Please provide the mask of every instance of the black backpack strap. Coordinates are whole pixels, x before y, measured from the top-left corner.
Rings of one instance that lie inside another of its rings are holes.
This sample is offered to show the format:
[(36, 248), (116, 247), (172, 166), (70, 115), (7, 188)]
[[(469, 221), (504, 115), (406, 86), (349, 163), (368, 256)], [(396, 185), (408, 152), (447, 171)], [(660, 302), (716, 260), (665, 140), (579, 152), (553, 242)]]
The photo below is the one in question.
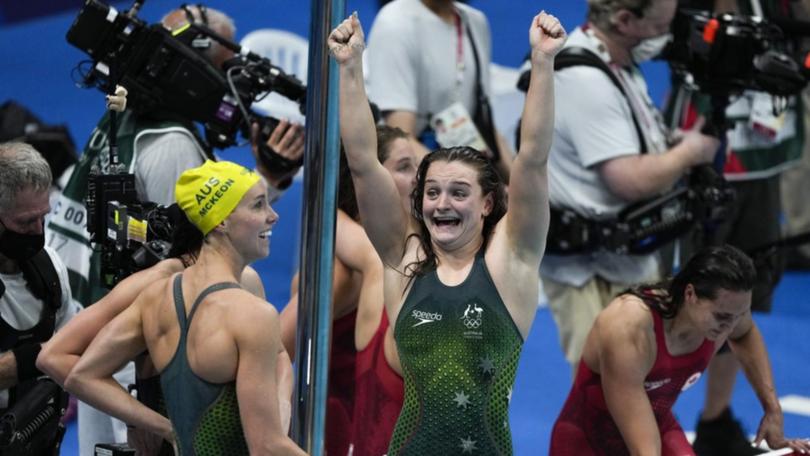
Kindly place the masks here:
[(55, 267), (50, 257), (46, 251), (42, 249), (32, 258), (19, 264), (29, 289), (33, 295), (45, 303), (45, 307), (43, 310), (43, 319), (39, 325), (43, 335), (47, 333), (44, 340), (48, 340), (53, 333), (55, 328), (55, 315), (57, 311), (61, 306), (62, 300), (61, 284)]
[[(555, 71), (576, 66), (586, 66), (598, 69), (607, 75), (615, 86), (625, 98), (629, 100), (628, 96), (623, 86), (618, 78), (605, 61), (592, 51), (586, 48), (578, 46), (565, 47), (555, 58), (554, 67)], [(640, 153), (645, 155), (648, 151), (647, 146), (640, 123), (636, 114), (631, 107), (631, 114), (633, 123), (640, 142)], [(531, 72), (528, 70), (521, 74), (517, 84), (518, 89), (525, 92), (528, 88)]]
[[(464, 13), (459, 8), (458, 12), (460, 20), (470, 42), (475, 63), (475, 86), (476, 112), (471, 114), (474, 122), (484, 140), (496, 159), (500, 156), (500, 150), (494, 129), (495, 127), (488, 96), (483, 87), (481, 73), (481, 63), (480, 58), (475, 40), (468, 22)], [(481, 124), (488, 123), (488, 125)]]

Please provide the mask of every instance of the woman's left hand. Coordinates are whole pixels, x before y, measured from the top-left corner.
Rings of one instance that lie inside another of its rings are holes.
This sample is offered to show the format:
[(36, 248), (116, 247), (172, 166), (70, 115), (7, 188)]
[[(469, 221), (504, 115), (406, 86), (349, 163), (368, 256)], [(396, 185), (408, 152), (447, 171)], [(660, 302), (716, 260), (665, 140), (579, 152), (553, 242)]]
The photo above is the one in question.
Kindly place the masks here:
[(543, 11), (534, 17), (529, 31), (529, 35), (533, 58), (537, 54), (547, 57), (553, 57), (562, 49), (567, 37), (565, 30), (558, 19), (552, 15)]
[(806, 439), (788, 439), (784, 437), (783, 430), (783, 418), (781, 413), (771, 412), (765, 414), (760, 423), (754, 443), (757, 447), (763, 440), (767, 442), (769, 447), (773, 449), (777, 449), (789, 447), (796, 452), (804, 454), (810, 453), (810, 440)]

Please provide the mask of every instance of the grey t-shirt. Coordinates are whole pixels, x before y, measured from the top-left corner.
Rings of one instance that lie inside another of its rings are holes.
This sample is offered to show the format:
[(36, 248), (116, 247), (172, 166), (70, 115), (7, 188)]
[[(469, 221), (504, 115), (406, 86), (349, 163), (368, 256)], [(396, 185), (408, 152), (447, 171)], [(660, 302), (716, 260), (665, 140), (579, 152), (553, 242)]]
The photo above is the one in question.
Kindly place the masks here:
[(179, 127), (172, 131), (155, 134), (142, 134), (136, 140), (135, 148), (137, 155), (135, 162), (135, 169), (136, 189), (142, 200), (155, 202), (162, 205), (169, 205), (175, 203), (175, 183), (179, 176), (188, 169), (202, 165), (205, 160), (205, 153), (191, 133), (183, 128)]
[[(462, 26), (461, 31), (462, 47), (459, 53), (459, 29), (455, 24), (446, 22), (426, 7), (421, 0), (394, 0), (381, 9), (375, 19), (368, 38), (367, 64), (367, 75), (369, 98), (383, 111), (405, 111), (416, 113), (416, 132), (421, 132), (427, 125), (430, 117), (458, 101), (462, 102), (472, 116), (475, 106), (475, 60), (466, 29)], [(460, 3), (454, 3), (463, 22), (468, 25), (474, 38), (479, 57), (482, 83), (485, 92), (489, 93), (489, 64), (491, 60), (491, 37), (486, 17), (480, 11)], [(463, 69), (459, 71), (457, 62), (463, 62)]]
[[(599, 172), (599, 166), (606, 161), (623, 156), (640, 154), (641, 145), (632, 120), (632, 111), (636, 113), (642, 129), (648, 153), (659, 153), (667, 150), (665, 130), (659, 114), (650, 99), (642, 75), (634, 68), (622, 68), (611, 65), (628, 95), (626, 98), (601, 70), (583, 66), (570, 67), (555, 73), (555, 117), (554, 138), (549, 160), (549, 189), (551, 206), (570, 209), (590, 219), (610, 219), (629, 204), (608, 189)], [(579, 287), (595, 275), (616, 283), (633, 283), (655, 279), (659, 273), (656, 255), (635, 256), (619, 255), (598, 251), (591, 254), (567, 256), (546, 255), (540, 269), (542, 275), (553, 280)], [(609, 56), (605, 48), (594, 35), (578, 28), (570, 36), (566, 46), (579, 46), (589, 48), (609, 63)]]

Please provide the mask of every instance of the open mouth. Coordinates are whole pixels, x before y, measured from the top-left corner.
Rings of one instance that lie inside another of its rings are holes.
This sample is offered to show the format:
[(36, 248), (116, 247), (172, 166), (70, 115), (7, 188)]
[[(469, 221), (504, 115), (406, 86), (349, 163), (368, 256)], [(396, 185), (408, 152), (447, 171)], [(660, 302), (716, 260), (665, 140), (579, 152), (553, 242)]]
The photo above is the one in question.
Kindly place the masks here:
[(267, 239), (271, 237), (272, 233), (272, 229), (269, 229), (259, 234), (259, 237), (262, 239)]
[(438, 227), (452, 227), (460, 225), (461, 220), (456, 217), (451, 217), (441, 216), (439, 217), (433, 217), (433, 223)]

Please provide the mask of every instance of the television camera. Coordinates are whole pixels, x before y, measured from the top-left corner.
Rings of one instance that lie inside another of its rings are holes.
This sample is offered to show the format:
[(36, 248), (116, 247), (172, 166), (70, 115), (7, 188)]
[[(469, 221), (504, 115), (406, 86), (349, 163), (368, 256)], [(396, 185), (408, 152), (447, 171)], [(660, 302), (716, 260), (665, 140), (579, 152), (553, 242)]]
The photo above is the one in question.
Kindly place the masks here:
[(725, 112), (731, 97), (748, 90), (768, 93), (774, 97), (774, 112), (786, 107), (785, 97), (799, 93), (810, 79), (810, 53), (803, 56), (793, 48), (791, 40), (801, 34), (810, 35), (810, 25), (788, 20), (770, 22), (760, 17), (731, 14), (713, 14), (707, 11), (690, 9), (679, 9), (671, 26), (673, 38), (660, 57), (669, 63), (676, 83), (683, 84), (710, 96), (712, 106), (712, 113), (707, 132), (721, 137), (728, 128)]
[[(277, 119), (250, 111), (251, 104), (273, 91), (298, 103), (303, 115), (307, 88), (298, 80), (264, 58), (219, 35), (204, 24), (191, 23), (172, 31), (159, 24), (149, 25), (136, 16), (144, 1), (136, 0), (130, 9), (122, 12), (97, 0), (87, 0), (67, 33), (67, 41), (89, 55), (91, 60), (79, 65), (83, 87), (95, 87), (110, 93), (117, 84), (127, 88), (127, 107), (137, 113), (162, 114), (202, 125), (208, 145), (219, 149), (237, 144), (237, 134), (250, 139), (252, 123), (259, 123), (259, 159), (266, 168), (282, 173), (297, 168), (302, 163), (284, 158), (266, 146), (267, 140), (278, 123)], [(116, 112), (110, 112), (110, 152), (108, 172), (94, 171), (89, 178), (87, 198), (87, 225), (91, 241), (101, 246), (103, 282), (110, 287), (133, 272), (150, 266), (167, 256), (173, 228), (172, 217), (167, 208), (138, 200), (134, 175), (126, 173), (118, 164), (116, 138)], [(235, 57), (218, 68), (193, 45), (199, 39), (210, 39), (234, 52)]]

